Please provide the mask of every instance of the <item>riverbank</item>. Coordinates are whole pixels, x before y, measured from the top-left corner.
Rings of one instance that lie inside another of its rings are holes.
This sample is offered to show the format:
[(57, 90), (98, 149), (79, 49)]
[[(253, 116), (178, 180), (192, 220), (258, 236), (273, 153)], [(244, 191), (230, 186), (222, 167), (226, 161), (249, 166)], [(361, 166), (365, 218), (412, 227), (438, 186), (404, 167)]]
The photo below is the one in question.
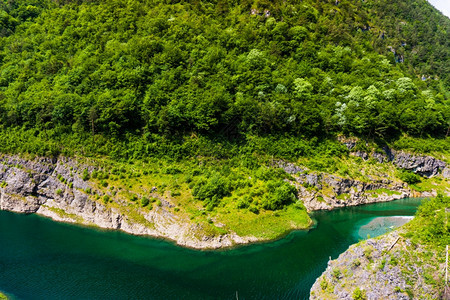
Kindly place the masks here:
[[(349, 173), (347, 177), (337, 174), (313, 171), (305, 167), (281, 161), (271, 162), (270, 166), (262, 166), (255, 171), (236, 167), (239, 177), (229, 170), (215, 182), (216, 162), (211, 166), (208, 161), (173, 163), (159, 161), (129, 164), (96, 159), (59, 157), (54, 158), (1, 155), (0, 160), (0, 209), (23, 213), (35, 213), (60, 221), (123, 231), (135, 235), (147, 235), (171, 240), (181, 246), (198, 249), (212, 249), (232, 247), (236, 245), (276, 239), (292, 230), (309, 228), (313, 223), (307, 212), (378, 202), (382, 202), (409, 197), (436, 195), (436, 190), (446, 189), (446, 179), (439, 175), (423, 180), (424, 187), (408, 185), (395, 177), (395, 165), (388, 163), (374, 164), (352, 157), (337, 164), (358, 168), (367, 175)], [(221, 200), (202, 199), (198, 193), (224, 193)], [(229, 164), (224, 162), (222, 170), (230, 169)], [(224, 186), (235, 185), (224, 192)], [(278, 202), (279, 208), (271, 206)], [(286, 190), (289, 185), (296, 188)]]
[[(449, 240), (448, 229), (441, 226), (444, 219), (444, 208), (448, 208), (450, 198), (439, 197), (424, 204), (417, 217), (400, 229), (386, 235), (373, 239), (366, 240), (352, 246), (335, 260), (329, 261), (326, 270), (316, 281), (311, 290), (311, 299), (429, 299), (443, 299), (442, 295), (444, 283), (445, 255), (445, 246)], [(430, 213), (435, 215), (430, 217)]]
[[(18, 299), (42, 298), (81, 299), (111, 298), (116, 299), (145, 299), (151, 295), (152, 299), (234, 299), (237, 290), (240, 299), (307, 299), (312, 285), (325, 268), (329, 257), (335, 258), (362, 237), (355, 235), (360, 227), (381, 216), (412, 216), (420, 203), (421, 199), (404, 199), (396, 201), (325, 211), (314, 212), (313, 216), (318, 225), (311, 231), (293, 231), (283, 238), (272, 242), (253, 244), (220, 251), (196, 251), (159, 239), (131, 235), (118, 231), (94, 229), (58, 222), (34, 214), (26, 215), (0, 211), (0, 287), (9, 295)], [(23, 274), (27, 274), (25, 282)]]

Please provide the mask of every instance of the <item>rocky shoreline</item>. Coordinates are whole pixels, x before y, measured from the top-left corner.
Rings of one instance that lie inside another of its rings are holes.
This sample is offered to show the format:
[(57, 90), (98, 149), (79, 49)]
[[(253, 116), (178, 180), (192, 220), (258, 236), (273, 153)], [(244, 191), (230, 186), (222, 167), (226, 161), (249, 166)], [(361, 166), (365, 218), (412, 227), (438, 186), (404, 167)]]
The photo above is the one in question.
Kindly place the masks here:
[(372, 300), (383, 299), (440, 299), (438, 290), (421, 276), (425, 273), (439, 277), (440, 266), (432, 266), (429, 261), (423, 262), (417, 254), (424, 253), (428, 250), (404, 237), (403, 238), (401, 229), (375, 239), (370, 239), (351, 246), (335, 260), (329, 261), (326, 270), (315, 282), (311, 288), (310, 299), (337, 299), (341, 300), (364, 299)]
[[(255, 237), (242, 237), (232, 233), (216, 236), (204, 235), (201, 226), (193, 223), (188, 219), (169, 211), (170, 203), (162, 198), (161, 204), (150, 211), (118, 203), (106, 204), (94, 199), (93, 195), (104, 196), (101, 191), (95, 189), (95, 185), (82, 179), (82, 170), (90, 169), (90, 165), (81, 165), (76, 159), (62, 158), (36, 158), (28, 160), (15, 156), (4, 155), (0, 160), (0, 210), (4, 210), (21, 213), (34, 213), (51, 218), (56, 221), (60, 221), (123, 231), (135, 235), (146, 235), (171, 240), (182, 246), (198, 249), (215, 249), (258, 241)], [(62, 181), (57, 177), (67, 179)]]
[[(212, 249), (223, 248), (260, 241), (257, 237), (249, 236), (243, 237), (232, 232), (225, 234), (206, 234), (202, 224), (192, 222), (187, 216), (174, 213), (169, 199), (153, 191), (150, 196), (158, 198), (161, 204), (150, 210), (130, 205), (120, 200), (115, 200), (105, 204), (101, 199), (107, 194), (88, 180), (83, 180), (83, 172), (93, 172), (93, 167), (88, 163), (82, 163), (75, 158), (48, 158), (38, 157), (26, 159), (20, 156), (2, 155), (0, 159), (0, 209), (20, 213), (36, 213), (60, 221), (123, 231), (135, 235), (147, 235), (170, 240), (182, 246), (198, 249)], [(408, 197), (435, 196), (432, 192), (423, 193), (413, 192), (405, 183), (395, 182), (389, 179), (376, 180), (366, 182), (345, 178), (330, 174), (304, 171), (305, 169), (290, 163), (280, 161), (275, 163), (274, 167), (281, 167), (295, 179), (291, 183), (297, 187), (298, 197), (309, 211), (337, 208), (379, 202), (384, 202)], [(417, 162), (428, 162), (420, 169), (433, 176), (444, 170), (448, 169), (444, 163), (431, 157), (420, 158), (410, 156), (414, 162), (408, 165), (403, 154), (403, 164), (415, 169)], [(330, 190), (329, 194), (322, 193), (325, 189)]]

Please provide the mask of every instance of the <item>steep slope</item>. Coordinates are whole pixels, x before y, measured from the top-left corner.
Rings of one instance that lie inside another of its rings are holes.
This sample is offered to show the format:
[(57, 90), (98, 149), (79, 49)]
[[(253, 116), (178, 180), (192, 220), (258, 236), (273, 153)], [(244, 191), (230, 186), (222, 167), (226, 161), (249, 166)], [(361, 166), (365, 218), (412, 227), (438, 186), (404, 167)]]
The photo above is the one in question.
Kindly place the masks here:
[(445, 247), (450, 242), (449, 229), (446, 220), (450, 203), (448, 197), (439, 196), (421, 206), (414, 220), (409, 223), (402, 228), (394, 232), (376, 239), (371, 239), (352, 246), (337, 259), (329, 262), (326, 271), (316, 281), (311, 290), (311, 299), (442, 299), (445, 285)]
[[(447, 90), (449, 19), (441, 15), (424, 0), (394, 1), (266, 1), (253, 2), (219, 1), (179, 2), (166, 4), (149, 1), (22, 1), (2, 2), (3, 36), (0, 40), (0, 97), (2, 110), (1, 121), (4, 127), (27, 132), (46, 140), (64, 142), (65, 147), (56, 147), (55, 151), (74, 152), (80, 143), (87, 144), (82, 151), (125, 157), (165, 154), (167, 148), (160, 144), (183, 144), (187, 139), (199, 147), (192, 135), (212, 136), (248, 143), (248, 135), (287, 135), (295, 137), (331, 137), (340, 132), (372, 138), (392, 138), (401, 133), (425, 137), (429, 135), (441, 137), (447, 134), (449, 115)], [(8, 149), (29, 150), (24, 145), (7, 145)], [(184, 149), (186, 155), (196, 154), (192, 149)], [(422, 81), (421, 75), (433, 78)]]
[[(424, 0), (392, 1), (220, 1), (170, 1), (130, 0), (85, 1), (16, 0), (0, 2), (0, 151), (18, 157), (61, 160), (77, 156), (77, 164), (92, 160), (85, 177), (94, 178), (98, 192), (91, 195), (91, 200), (107, 209), (129, 207), (145, 215), (153, 214), (160, 197), (168, 202), (172, 213), (201, 229), (201, 236), (219, 237), (228, 234), (265, 240), (278, 237), (288, 231), (309, 226), (308, 210), (323, 209), (412, 196), (448, 193), (448, 164), (450, 160), (448, 73), (448, 37), (450, 22)], [(82, 169), (74, 168), (75, 172), (84, 176)]]

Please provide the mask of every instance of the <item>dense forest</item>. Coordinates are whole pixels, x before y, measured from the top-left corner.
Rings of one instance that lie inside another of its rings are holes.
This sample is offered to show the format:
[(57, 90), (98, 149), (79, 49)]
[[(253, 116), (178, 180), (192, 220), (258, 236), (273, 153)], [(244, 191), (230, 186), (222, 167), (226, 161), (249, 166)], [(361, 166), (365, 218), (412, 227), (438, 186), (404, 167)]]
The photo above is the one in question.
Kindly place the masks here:
[[(302, 155), (341, 134), (372, 140), (390, 141), (406, 137), (443, 139), (448, 135), (450, 121), (449, 88), (450, 84), (449, 51), (450, 21), (424, 0), (371, 0), (238, 1), (232, 0), (194, 1), (109, 0), (101, 1), (1, 0), (0, 5), (0, 111), (1, 141), (5, 151), (33, 152), (39, 154), (77, 153), (87, 155), (98, 154), (127, 159), (166, 155), (173, 157), (196, 155), (226, 156), (230, 151), (266, 151), (270, 154)], [(281, 141), (281, 149), (273, 149), (275, 141)]]

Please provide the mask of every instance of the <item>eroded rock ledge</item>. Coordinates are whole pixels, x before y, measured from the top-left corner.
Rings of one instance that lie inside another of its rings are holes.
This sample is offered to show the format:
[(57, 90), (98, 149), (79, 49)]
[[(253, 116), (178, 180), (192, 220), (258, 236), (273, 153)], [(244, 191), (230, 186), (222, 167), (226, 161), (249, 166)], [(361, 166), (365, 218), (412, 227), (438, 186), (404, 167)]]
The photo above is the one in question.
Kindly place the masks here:
[(435, 196), (434, 192), (417, 193), (411, 190), (406, 183), (396, 182), (388, 178), (380, 179), (373, 179), (369, 182), (365, 182), (353, 179), (344, 178), (334, 175), (321, 172), (312, 172), (302, 167), (282, 161), (276, 161), (273, 166), (284, 169), (288, 173), (295, 179), (294, 183), (298, 190), (298, 196), (303, 202), (308, 211), (323, 210), (329, 210), (337, 208), (380, 202), (385, 202), (410, 197), (431, 196)]
[(371, 157), (377, 161), (378, 163), (389, 162), (393, 163), (397, 168), (408, 170), (425, 177), (433, 177), (442, 173), (445, 179), (450, 177), (450, 171), (445, 162), (430, 156), (416, 155), (402, 151), (398, 151), (391, 149), (387, 146), (383, 148), (381, 152), (376, 152), (368, 153), (358, 150), (354, 152), (355, 142), (343, 142), (350, 151), (350, 154), (361, 158), (366, 161)]
[[(162, 206), (155, 207), (152, 211), (129, 206), (124, 203), (114, 203), (104, 204), (99, 201), (93, 200), (92, 194), (103, 195), (100, 190), (96, 190), (94, 185), (88, 181), (82, 180), (82, 172), (86, 169), (92, 171), (92, 166), (80, 164), (76, 159), (62, 158), (38, 158), (27, 160), (17, 156), (8, 156), (4, 155), (0, 159), (0, 210), (4, 210), (22, 213), (35, 213), (49, 217), (55, 220), (118, 230), (137, 235), (148, 235), (172, 240), (183, 246), (200, 249), (229, 247), (238, 244), (242, 244), (256, 241), (256, 237), (241, 237), (233, 233), (216, 236), (208, 236), (204, 234), (201, 227), (184, 217), (173, 213), (168, 209), (170, 202), (161, 198)], [(90, 193), (85, 192), (90, 189)]]

